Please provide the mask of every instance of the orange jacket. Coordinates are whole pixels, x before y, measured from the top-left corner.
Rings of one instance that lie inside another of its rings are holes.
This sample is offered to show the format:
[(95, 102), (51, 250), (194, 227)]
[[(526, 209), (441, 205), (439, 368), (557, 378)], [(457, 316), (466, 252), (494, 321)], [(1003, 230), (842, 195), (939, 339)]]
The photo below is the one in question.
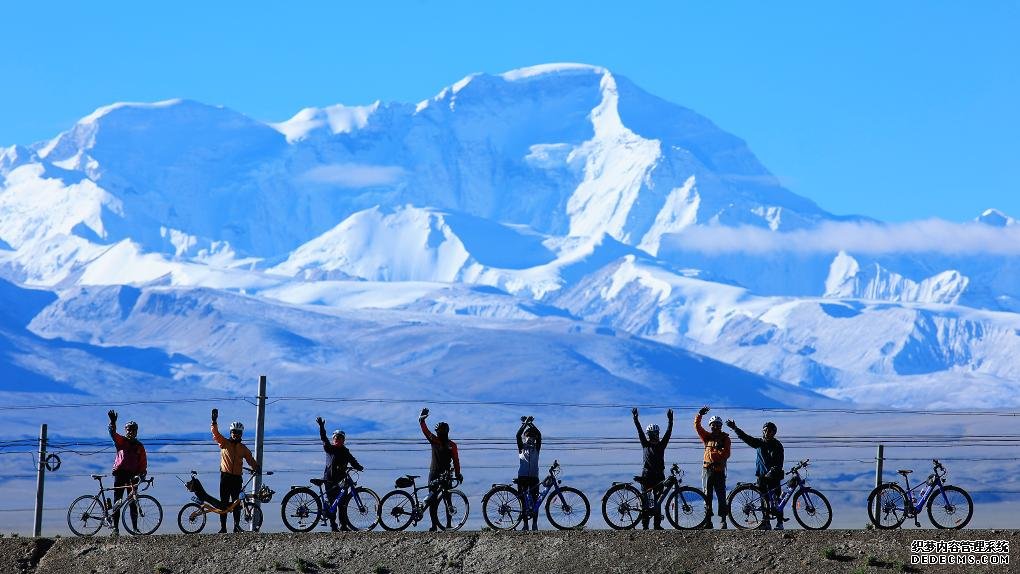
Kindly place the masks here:
[(257, 469), (257, 464), (249, 448), (239, 441), (236, 442), (222, 436), (219, 431), (216, 423), (212, 423), (211, 428), (213, 439), (218, 444), (221, 449), (221, 462), (220, 466), (221, 472), (239, 476), (242, 475), (242, 462), (246, 460), (252, 469)]
[(717, 435), (707, 431), (701, 426), (702, 416), (700, 413), (696, 415), (694, 422), (694, 427), (705, 446), (703, 461), (703, 467), (716, 472), (725, 472), (727, 459), (731, 456), (731, 441), (728, 433), (720, 431)]

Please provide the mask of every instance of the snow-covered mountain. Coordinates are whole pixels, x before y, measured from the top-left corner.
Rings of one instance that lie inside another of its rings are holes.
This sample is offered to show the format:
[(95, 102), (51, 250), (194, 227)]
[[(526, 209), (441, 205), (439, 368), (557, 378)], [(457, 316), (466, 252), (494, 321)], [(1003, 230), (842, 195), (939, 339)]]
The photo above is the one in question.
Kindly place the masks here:
[[(891, 402), (904, 405), (943, 404), (914, 389), (920, 375), (945, 382), (964, 375), (993, 390), (973, 404), (1007, 396), (1019, 378), (1012, 361), (1020, 302), (1020, 267), (1010, 255), (827, 252), (707, 253), (684, 245), (685, 231), (695, 228), (752, 228), (776, 235), (841, 222), (872, 222), (866, 218), (836, 216), (783, 188), (741, 140), (689, 109), (657, 98), (608, 69), (563, 63), (467, 77), (423, 102), (304, 108), (287, 121), (265, 122), (225, 108), (187, 100), (106, 105), (47, 142), (11, 146), (0, 151), (0, 275), (19, 285), (49, 289), (63, 305), (94, 289), (165, 289), (179, 297), (240, 296), (252, 323), (281, 305), (320, 315), (386, 308), (389, 318), (407, 314), (524, 322), (537, 331), (561, 321), (595, 324), (710, 356), (756, 373), (838, 397), (864, 400), (868, 385), (904, 383)], [(170, 351), (168, 344), (142, 334), (169, 332), (158, 312), (149, 326), (133, 323), (127, 310), (104, 319), (103, 333), (123, 332), (116, 345)], [(107, 345), (86, 321), (72, 330), (51, 305), (31, 325), (32, 333), (78, 344)], [(184, 331), (212, 329), (219, 315), (197, 316), (158, 306)], [(196, 381), (203, 386), (244, 378), (239, 365), (224, 363)], [(990, 209), (971, 225), (1010, 228), (1014, 219)], [(279, 329), (246, 334), (245, 341), (272, 346)], [(305, 348), (298, 344), (278, 358), (300, 364)]]

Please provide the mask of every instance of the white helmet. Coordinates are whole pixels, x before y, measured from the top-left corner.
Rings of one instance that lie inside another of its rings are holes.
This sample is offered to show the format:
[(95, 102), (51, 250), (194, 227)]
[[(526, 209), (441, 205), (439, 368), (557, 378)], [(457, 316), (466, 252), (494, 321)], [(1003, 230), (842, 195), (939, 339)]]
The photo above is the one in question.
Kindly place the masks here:
[(239, 421), (235, 421), (230, 424), (229, 429), (230, 432), (237, 431), (243, 433), (244, 429), (244, 425)]
[(339, 437), (341, 438), (345, 438), (345, 433), (343, 430), (339, 429), (335, 429), (332, 433), (331, 438), (335, 439)]
[(718, 416), (712, 416), (709, 420), (708, 424), (710, 426), (716, 423), (722, 424), (722, 418)]
[(661, 431), (659, 425), (655, 424), (649, 424), (646, 428), (646, 433), (651, 434), (657, 434)]

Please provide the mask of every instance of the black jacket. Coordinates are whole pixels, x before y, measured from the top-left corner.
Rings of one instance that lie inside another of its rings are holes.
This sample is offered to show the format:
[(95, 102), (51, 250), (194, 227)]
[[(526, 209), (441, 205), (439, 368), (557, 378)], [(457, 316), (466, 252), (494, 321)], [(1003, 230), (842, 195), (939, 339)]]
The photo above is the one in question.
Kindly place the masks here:
[(324, 427), (320, 426), (320, 438), (323, 444), (324, 450), (328, 458), (328, 462), (324, 470), (323, 480), (334, 483), (339, 482), (345, 477), (348, 465), (359, 471), (365, 470), (345, 446), (337, 446), (332, 444), (328, 439)]
[(654, 443), (649, 440), (641, 426), (639, 421), (635, 416), (634, 421), (643, 450), (643, 465), (642, 476), (649, 482), (660, 482), (665, 479), (664, 470), (665, 466), (664, 455), (667, 446), (670, 439), (673, 426), (673, 419), (668, 420), (667, 429), (658, 442)]

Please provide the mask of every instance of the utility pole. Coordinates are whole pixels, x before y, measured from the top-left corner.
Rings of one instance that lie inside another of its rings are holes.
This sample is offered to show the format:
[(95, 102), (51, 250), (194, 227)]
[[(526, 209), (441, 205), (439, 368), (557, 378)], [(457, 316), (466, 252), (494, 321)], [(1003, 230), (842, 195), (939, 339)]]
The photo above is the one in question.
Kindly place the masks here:
[(41, 536), (42, 517), (44, 502), (44, 487), (46, 467), (47, 428), (47, 424), (42, 424), (40, 429), (38, 459), (37, 480), (37, 488), (34, 515), (34, 519), (33, 536), (37, 537)]
[[(875, 488), (878, 488), (883, 482), (884, 450), (884, 445), (880, 443), (877, 447), (876, 462), (876, 469)], [(874, 502), (873, 515), (877, 517), (879, 516), (880, 508), (880, 501), (877, 496)]]
[[(259, 470), (253, 482), (253, 494), (258, 492), (262, 484), (263, 455), (264, 447), (265, 419), (266, 396), (267, 386), (267, 378), (264, 374), (259, 377), (259, 386), (257, 400), (257, 412), (255, 450), (255, 457)], [(253, 520), (251, 525), (252, 531), (256, 531), (256, 522)], [(255, 501), (256, 507), (260, 507), (260, 503), (256, 497)], [(261, 524), (257, 525), (260, 529)]]

